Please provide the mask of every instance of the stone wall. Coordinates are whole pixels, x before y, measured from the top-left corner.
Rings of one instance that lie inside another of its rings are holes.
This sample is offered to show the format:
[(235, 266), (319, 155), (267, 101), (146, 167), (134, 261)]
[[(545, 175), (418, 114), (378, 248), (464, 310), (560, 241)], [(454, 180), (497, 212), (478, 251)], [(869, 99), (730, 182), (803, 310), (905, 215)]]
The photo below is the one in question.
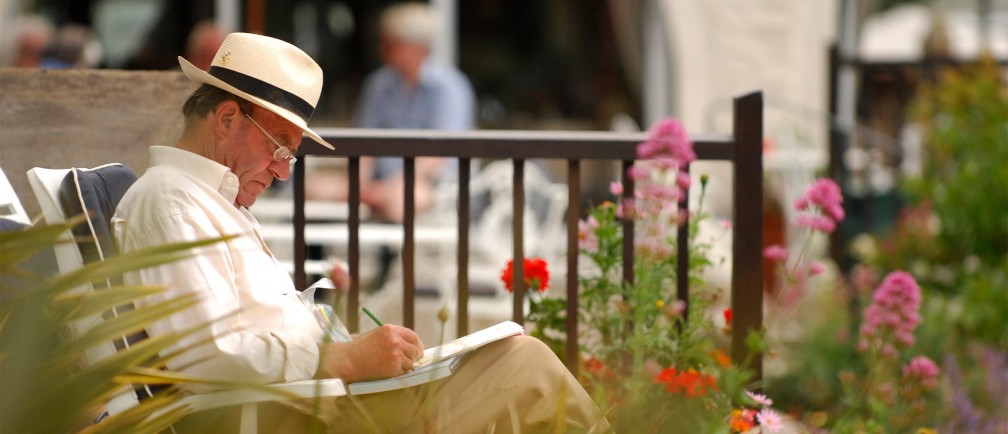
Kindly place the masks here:
[(61, 168), (74, 167), (91, 167), (111, 162), (125, 163), (140, 175), (148, 167), (148, 146), (174, 144), (182, 128), (181, 105), (195, 86), (179, 71), (57, 70), (44, 70), (0, 68), (0, 164), (30, 217), (36, 217), (40, 210), (26, 178), (26, 171), (33, 167)]

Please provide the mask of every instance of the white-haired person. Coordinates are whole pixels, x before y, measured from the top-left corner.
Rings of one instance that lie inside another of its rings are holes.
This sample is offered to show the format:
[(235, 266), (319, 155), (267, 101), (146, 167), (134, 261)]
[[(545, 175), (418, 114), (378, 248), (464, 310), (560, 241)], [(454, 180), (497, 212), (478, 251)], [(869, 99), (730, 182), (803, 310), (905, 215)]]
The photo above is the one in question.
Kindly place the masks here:
[[(363, 87), (354, 121), (354, 126), (367, 128), (461, 130), (473, 129), (475, 125), (475, 97), (470, 82), (463, 73), (451, 65), (436, 61), (430, 55), (436, 36), (442, 31), (436, 12), (428, 4), (411, 2), (393, 5), (382, 12), (379, 25), (380, 32), (379, 53), (384, 65), (368, 76)], [(398, 223), (403, 218), (402, 160), (397, 158), (362, 159), (362, 201), (371, 207), (378, 217)], [(433, 186), (441, 176), (451, 176), (454, 170), (454, 161), (437, 158), (418, 158), (416, 162), (416, 181), (415, 200), (417, 212), (422, 212), (430, 207), (433, 201)]]
[[(150, 337), (186, 330), (196, 324), (211, 324), (168, 350), (164, 356), (186, 346), (194, 347), (181, 356), (164, 359), (169, 369), (219, 381), (266, 384), (318, 378), (342, 378), (346, 383), (394, 377), (410, 370), (423, 353), (424, 345), (413, 330), (389, 324), (354, 337), (350, 342), (325, 342), (323, 329), (300, 299), (289, 275), (263, 242), (257, 221), (247, 210), (274, 179), (286, 179), (303, 135), (332, 148), (306, 125), (319, 100), (323, 77), (321, 68), (303, 51), (283, 41), (259, 35), (229, 33), (206, 71), (178, 58), (184, 74), (200, 85), (183, 105), (184, 130), (174, 146), (157, 146), (150, 148), (150, 166), (122, 198), (112, 219), (113, 235), (123, 254), (161, 244), (236, 235), (233, 239), (197, 251), (181, 261), (126, 274), (126, 284), (165, 285), (166, 291), (148, 302), (195, 294), (198, 304), (147, 327)], [(316, 412), (306, 403), (277, 404), (263, 410), (269, 417), (259, 416), (264, 432), (304, 432), (314, 412), (333, 433), (378, 432), (551, 432), (555, 430), (604, 431), (609, 426), (582, 387), (560, 361), (542, 342), (528, 336), (516, 336), (476, 349), (450, 377), (416, 387), (352, 397), (344, 396), (325, 400)], [(221, 432), (217, 413), (206, 412), (180, 425), (196, 432)]]

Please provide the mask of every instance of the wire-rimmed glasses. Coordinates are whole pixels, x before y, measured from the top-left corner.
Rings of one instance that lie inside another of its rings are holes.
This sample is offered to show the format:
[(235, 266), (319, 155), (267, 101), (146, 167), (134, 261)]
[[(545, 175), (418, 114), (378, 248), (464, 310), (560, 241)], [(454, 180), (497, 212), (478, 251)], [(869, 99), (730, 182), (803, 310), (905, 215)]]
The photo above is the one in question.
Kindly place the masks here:
[(276, 161), (287, 161), (291, 167), (298, 160), (287, 146), (282, 145), (268, 132), (256, 121), (255, 121), (247, 111), (242, 110), (242, 112), (255, 126), (259, 128), (262, 132), (277, 148), (273, 154), (273, 159)]

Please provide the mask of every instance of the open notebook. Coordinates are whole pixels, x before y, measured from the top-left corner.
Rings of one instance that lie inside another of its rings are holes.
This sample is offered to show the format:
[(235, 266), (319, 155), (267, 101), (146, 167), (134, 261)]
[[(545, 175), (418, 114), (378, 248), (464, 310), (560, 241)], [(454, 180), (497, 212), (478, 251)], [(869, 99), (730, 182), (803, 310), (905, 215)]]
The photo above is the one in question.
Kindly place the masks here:
[(413, 386), (441, 379), (451, 375), (464, 361), (467, 354), (473, 350), (498, 340), (513, 336), (524, 334), (524, 328), (519, 324), (509, 321), (505, 321), (442, 345), (426, 349), (422, 358), (414, 365), (414, 369), (400, 376), (379, 380), (351, 383), (348, 388), (351, 395), (360, 394), (374, 393)]

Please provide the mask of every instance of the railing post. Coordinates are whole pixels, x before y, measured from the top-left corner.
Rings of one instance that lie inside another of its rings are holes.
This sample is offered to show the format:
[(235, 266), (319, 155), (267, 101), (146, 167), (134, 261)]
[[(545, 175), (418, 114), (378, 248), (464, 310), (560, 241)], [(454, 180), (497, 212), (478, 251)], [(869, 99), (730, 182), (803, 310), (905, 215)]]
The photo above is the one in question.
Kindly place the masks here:
[(415, 277), (414, 270), (415, 250), (414, 246), (415, 214), (415, 158), (404, 157), (403, 186), (404, 190), (403, 229), (402, 266), (403, 270), (403, 325), (408, 328), (415, 329)]
[[(623, 280), (628, 284), (634, 284), (634, 273), (634, 219), (624, 215), (623, 224)], [(624, 160), (622, 163), (622, 170), (621, 179), (624, 189), (622, 197), (622, 202), (616, 205), (622, 207), (628, 203), (628, 200), (632, 201), (635, 193), (635, 183), (629, 172), (634, 162), (633, 160)], [(624, 212), (628, 211), (624, 208)]]
[(567, 276), (566, 335), (566, 365), (575, 377), (578, 375), (579, 365), (578, 324), (579, 308), (579, 279), (578, 275), (579, 249), (579, 235), (578, 226), (580, 218), (580, 160), (571, 158), (568, 162), (568, 199), (567, 222)]
[(513, 160), (513, 192), (512, 196), (513, 204), (512, 230), (513, 234), (513, 277), (512, 281), (513, 291), (513, 321), (519, 324), (524, 324), (524, 300), (526, 289), (524, 282), (524, 275), (525, 271), (523, 266), (524, 252), (523, 237), (524, 205), (525, 201), (524, 194), (524, 159), (517, 158)]
[[(733, 263), (731, 305), (733, 313), (732, 340), (732, 360), (741, 366), (747, 363), (755, 372), (757, 381), (762, 377), (762, 353), (750, 351), (746, 343), (749, 333), (761, 331), (763, 316), (762, 222), (763, 190), (762, 131), (763, 102), (761, 93), (757, 92), (734, 99), (734, 121), (735, 151), (733, 160), (735, 185), (733, 196), (733, 211), (735, 218), (733, 234)], [(744, 214), (747, 218), (738, 218)]]
[[(689, 226), (690, 222), (689, 211), (689, 188), (684, 188), (682, 197), (680, 199), (677, 212), (684, 213), (685, 217), (682, 221), (678, 228), (677, 235), (677, 255), (676, 259), (677, 271), (676, 283), (677, 285), (677, 299), (687, 303), (688, 307), (689, 299)], [(683, 323), (689, 322), (689, 308), (682, 310)], [(681, 169), (689, 175), (689, 166), (687, 165)]]
[(355, 333), (359, 331), (359, 314), (358, 310), (360, 289), (360, 275), (359, 271), (360, 257), (360, 238), (359, 234), (360, 220), (360, 191), (361, 187), (360, 176), (360, 157), (348, 157), (348, 164), (348, 262), (351, 287), (348, 295), (347, 318), (348, 331)]
[(295, 287), (303, 291), (307, 286), (307, 279), (305, 269), (305, 262), (307, 254), (306, 249), (306, 244), (304, 231), (306, 223), (305, 210), (305, 175), (306, 165), (303, 156), (295, 162), (293, 175), (294, 179), (293, 229), (294, 233), (294, 277)]
[(471, 158), (459, 158), (458, 179), (458, 220), (457, 263), (457, 336), (464, 336), (468, 334), (468, 319), (469, 284), (468, 280), (469, 244), (470, 200), (470, 188)]

